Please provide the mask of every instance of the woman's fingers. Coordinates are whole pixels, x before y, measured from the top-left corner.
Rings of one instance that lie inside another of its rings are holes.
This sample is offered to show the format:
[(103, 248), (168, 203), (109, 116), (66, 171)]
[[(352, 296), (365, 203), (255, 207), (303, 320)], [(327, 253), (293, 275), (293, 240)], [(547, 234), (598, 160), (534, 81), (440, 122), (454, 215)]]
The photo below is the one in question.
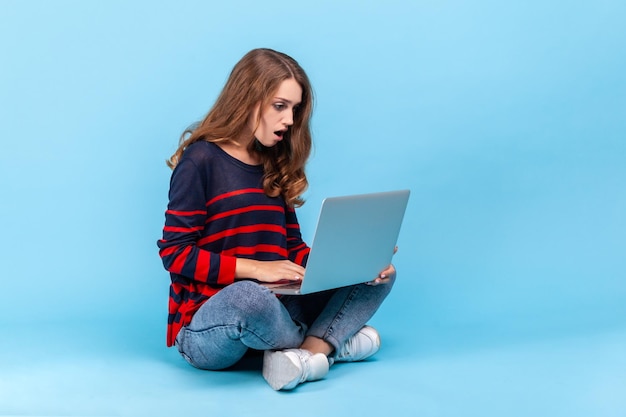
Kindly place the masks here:
[(260, 261), (259, 267), (261, 270), (258, 279), (264, 282), (274, 282), (282, 280), (287, 280), (294, 281), (302, 279), (305, 269), (299, 265), (287, 260), (281, 261)]
[(392, 265), (390, 265), (382, 271), (374, 280), (367, 282), (368, 285), (376, 285), (385, 284), (389, 282), (390, 281), (390, 277), (396, 273), (395, 267)]

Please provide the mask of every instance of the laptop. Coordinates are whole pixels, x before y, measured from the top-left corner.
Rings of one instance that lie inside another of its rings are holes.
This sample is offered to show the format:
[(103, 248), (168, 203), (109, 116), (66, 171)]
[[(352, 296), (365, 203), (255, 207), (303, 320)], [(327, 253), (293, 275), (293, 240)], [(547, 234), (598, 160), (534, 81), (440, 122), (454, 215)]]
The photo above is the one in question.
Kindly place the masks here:
[(409, 190), (394, 191), (326, 198), (322, 204), (304, 276), (298, 283), (262, 283), (276, 294), (287, 294), (291, 295), (306, 294), (373, 281), (391, 262), (410, 194)]

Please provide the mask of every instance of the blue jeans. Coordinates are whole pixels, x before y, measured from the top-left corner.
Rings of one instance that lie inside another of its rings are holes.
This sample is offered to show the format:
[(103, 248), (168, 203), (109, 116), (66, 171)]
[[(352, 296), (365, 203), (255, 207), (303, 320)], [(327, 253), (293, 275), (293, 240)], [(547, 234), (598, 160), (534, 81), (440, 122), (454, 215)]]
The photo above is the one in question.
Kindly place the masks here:
[(373, 286), (363, 284), (306, 295), (276, 297), (270, 290), (252, 281), (239, 281), (228, 286), (205, 302), (195, 314), (190, 324), (181, 329), (175, 342), (180, 353), (189, 363), (197, 368), (215, 370), (228, 368), (238, 362), (249, 349), (262, 350), (275, 350), (299, 347), (306, 336), (314, 336), (324, 340), (337, 350), (370, 319), (390, 292), (395, 278), (394, 274), (389, 283)]

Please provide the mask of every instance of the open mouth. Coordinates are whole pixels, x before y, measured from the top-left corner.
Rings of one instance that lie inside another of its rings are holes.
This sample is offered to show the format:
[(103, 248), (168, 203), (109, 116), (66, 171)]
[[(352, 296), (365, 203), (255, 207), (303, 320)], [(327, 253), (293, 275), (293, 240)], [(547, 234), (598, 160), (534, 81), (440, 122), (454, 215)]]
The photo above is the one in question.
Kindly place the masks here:
[(274, 133), (278, 138), (282, 139), (284, 135), (286, 132), (287, 131), (275, 131)]

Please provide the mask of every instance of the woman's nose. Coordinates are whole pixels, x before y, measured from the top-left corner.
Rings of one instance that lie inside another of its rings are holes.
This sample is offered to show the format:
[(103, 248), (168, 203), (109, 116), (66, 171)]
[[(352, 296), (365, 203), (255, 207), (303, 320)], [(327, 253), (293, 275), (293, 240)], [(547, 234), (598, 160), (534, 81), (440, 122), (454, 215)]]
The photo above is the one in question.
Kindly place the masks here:
[(293, 112), (287, 112), (283, 122), (285, 123), (285, 125), (289, 126), (293, 125), (293, 121), (294, 117), (293, 116)]

